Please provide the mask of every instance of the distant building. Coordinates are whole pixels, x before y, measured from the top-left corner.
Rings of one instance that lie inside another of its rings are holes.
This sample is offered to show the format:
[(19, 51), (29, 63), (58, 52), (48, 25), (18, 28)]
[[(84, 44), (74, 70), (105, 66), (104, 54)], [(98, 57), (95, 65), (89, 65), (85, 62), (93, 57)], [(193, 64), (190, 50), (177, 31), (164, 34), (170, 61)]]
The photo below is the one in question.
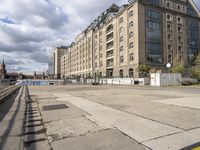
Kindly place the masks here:
[(43, 71), (43, 73), (36, 73), (36, 70), (33, 75), (26, 75), (22, 73), (16, 73), (14, 72), (8, 73), (6, 69), (6, 65), (3, 60), (1, 65), (0, 63), (0, 79), (9, 79), (12, 83), (12, 81), (23, 80), (28, 79), (39, 80), (52, 79), (54, 78), (51, 73), (50, 75), (47, 70), (47, 72), (46, 75)]
[(5, 62), (4, 64), (4, 59), (1, 65), (0, 63), (0, 79), (5, 79), (6, 77), (6, 71), (7, 73)]
[(200, 14), (198, 9), (192, 0), (129, 0), (129, 3), (120, 7), (114, 4), (101, 14), (81, 33), (77, 37), (74, 42), (70, 47), (66, 54), (62, 56), (62, 61), (60, 62), (60, 55), (58, 55), (59, 50), (58, 48), (55, 54), (55, 72), (58, 77), (62, 72), (62, 76), (80, 76), (85, 77), (98, 75), (109, 78), (115, 77), (125, 78), (123, 77), (137, 78), (141, 77), (137, 69), (140, 64), (145, 64), (149, 65), (156, 70), (164, 72), (166, 71), (166, 64), (169, 63), (174, 64), (178, 59), (186, 68), (191, 68), (195, 59), (195, 58), (200, 51)]
[(60, 79), (61, 77), (61, 57), (65, 54), (66, 54), (69, 48), (70, 47), (64, 46), (60, 46), (62, 47), (58, 47), (54, 50), (53, 55), (53, 70), (54, 76), (56, 79)]
[(33, 79), (44, 79), (42, 80), (47, 79), (48, 79), (48, 75), (45, 75), (44, 71), (42, 74), (37, 74), (35, 70), (34, 74)]

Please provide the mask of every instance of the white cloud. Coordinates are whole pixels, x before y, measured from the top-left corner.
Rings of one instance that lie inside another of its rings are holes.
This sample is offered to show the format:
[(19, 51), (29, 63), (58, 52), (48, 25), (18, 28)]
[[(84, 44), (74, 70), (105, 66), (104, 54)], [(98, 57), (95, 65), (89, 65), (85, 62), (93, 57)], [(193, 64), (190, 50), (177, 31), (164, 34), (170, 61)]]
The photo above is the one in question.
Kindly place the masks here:
[[(79, 33), (89, 25), (91, 21), (96, 18), (99, 14), (105, 10), (114, 3), (118, 4), (120, 6), (128, 1), (126, 0), (1, 0), (0, 11), (0, 60), (4, 57), (8, 65), (8, 69), (11, 71), (16, 71), (20, 72), (24, 71), (32, 73), (35, 70), (39, 70), (43, 71), (47, 68), (47, 64), (49, 52), (55, 47), (63, 45), (70, 44)], [(199, 0), (194, 0), (199, 4)]]

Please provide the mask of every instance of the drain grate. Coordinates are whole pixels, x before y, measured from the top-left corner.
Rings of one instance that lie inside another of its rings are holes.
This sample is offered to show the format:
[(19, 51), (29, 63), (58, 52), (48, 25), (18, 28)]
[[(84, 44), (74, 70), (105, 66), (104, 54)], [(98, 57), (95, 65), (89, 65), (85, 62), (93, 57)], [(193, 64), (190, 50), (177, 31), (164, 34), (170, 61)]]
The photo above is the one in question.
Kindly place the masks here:
[(67, 105), (63, 104), (60, 104), (56, 105), (51, 105), (43, 106), (43, 110), (45, 111), (50, 110), (63, 109), (69, 108)]

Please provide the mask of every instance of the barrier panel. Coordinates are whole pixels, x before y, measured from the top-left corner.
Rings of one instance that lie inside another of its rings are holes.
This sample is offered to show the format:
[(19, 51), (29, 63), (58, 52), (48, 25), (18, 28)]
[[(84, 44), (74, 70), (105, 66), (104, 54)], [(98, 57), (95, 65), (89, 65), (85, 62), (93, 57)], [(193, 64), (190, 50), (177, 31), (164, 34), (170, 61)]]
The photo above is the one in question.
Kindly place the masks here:
[(9, 86), (10, 82), (10, 80), (6, 79), (0, 79), (0, 88), (5, 88), (3, 87)]
[(102, 85), (108, 85), (106, 84), (111, 85), (149, 85), (149, 78), (140, 78), (136, 79), (132, 78), (102, 78), (98, 79), (80, 79), (80, 81), (78, 82), (75, 80), (69, 80), (72, 81), (67, 83), (72, 84), (91, 84), (98, 83)]

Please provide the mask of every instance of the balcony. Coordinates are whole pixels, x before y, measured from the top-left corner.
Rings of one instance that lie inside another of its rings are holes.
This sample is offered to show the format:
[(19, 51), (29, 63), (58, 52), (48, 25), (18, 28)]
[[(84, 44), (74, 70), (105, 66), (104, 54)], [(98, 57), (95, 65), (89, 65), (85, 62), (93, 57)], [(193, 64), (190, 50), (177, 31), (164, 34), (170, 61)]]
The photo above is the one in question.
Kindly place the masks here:
[(106, 58), (107, 59), (109, 59), (113, 58), (114, 54), (113, 55), (113, 50), (108, 52), (107, 51)]
[(107, 28), (106, 33), (108, 35), (113, 32), (113, 25), (111, 25)]
[(107, 36), (107, 40), (106, 38), (107, 43), (109, 43), (113, 41), (113, 33), (111, 36)]
[(114, 44), (112, 40), (111, 42), (107, 43), (106, 49), (108, 50), (106, 51), (113, 49)]
[(114, 65), (113, 61), (115, 61), (113, 59), (109, 59), (108, 61), (107, 59), (107, 66), (105, 67), (109, 68), (113, 68), (113, 63)]
[(113, 68), (113, 63), (109, 64), (107, 64), (107, 68)]
[(115, 58), (114, 57), (114, 55), (110, 55), (106, 57), (107, 60)]

